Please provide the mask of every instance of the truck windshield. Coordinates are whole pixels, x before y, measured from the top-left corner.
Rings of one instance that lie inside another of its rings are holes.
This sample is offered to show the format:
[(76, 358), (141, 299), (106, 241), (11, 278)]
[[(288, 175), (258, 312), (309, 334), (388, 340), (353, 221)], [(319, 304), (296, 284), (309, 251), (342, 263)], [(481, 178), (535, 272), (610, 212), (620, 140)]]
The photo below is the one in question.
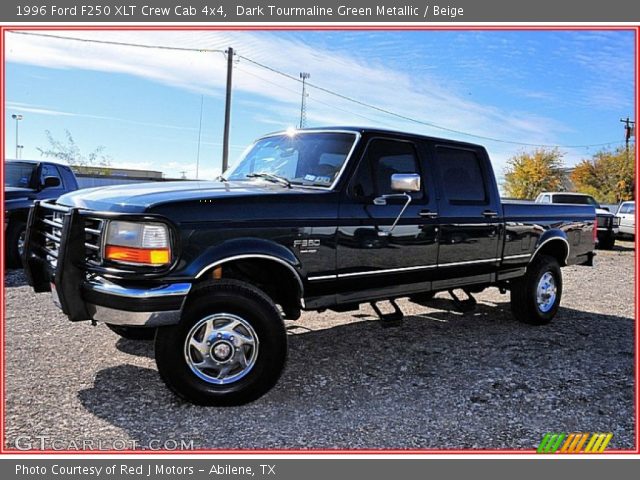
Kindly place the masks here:
[[(282, 134), (266, 137), (258, 140), (249, 148), (237, 164), (230, 168), (224, 176), (229, 180), (243, 181), (258, 178), (266, 179), (276, 177), (284, 178), (292, 184), (327, 187), (331, 186), (341, 170), (356, 140), (356, 133), (326, 132), (297, 132), (293, 134)], [(259, 176), (255, 174), (268, 174)]]
[(25, 162), (9, 162), (5, 164), (5, 174), (4, 183), (5, 187), (14, 187), (29, 188), (33, 172), (36, 167), (36, 164)]
[(571, 204), (588, 205), (592, 205), (599, 208), (599, 204), (595, 200), (594, 198), (588, 195), (554, 195), (553, 199), (553, 203)]

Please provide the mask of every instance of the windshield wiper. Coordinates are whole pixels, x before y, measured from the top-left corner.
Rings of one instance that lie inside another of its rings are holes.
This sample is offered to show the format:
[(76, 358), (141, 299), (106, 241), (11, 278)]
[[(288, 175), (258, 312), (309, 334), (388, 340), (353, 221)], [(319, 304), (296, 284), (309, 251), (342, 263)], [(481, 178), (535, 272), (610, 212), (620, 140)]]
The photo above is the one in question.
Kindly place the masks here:
[(254, 173), (246, 174), (246, 177), (253, 178), (263, 178), (274, 183), (279, 183), (289, 188), (292, 188), (290, 181), (284, 177), (275, 174), (264, 172), (258, 172)]
[(228, 180), (222, 175), (218, 175), (220, 176), (216, 177), (216, 180), (222, 182), (228, 182)]

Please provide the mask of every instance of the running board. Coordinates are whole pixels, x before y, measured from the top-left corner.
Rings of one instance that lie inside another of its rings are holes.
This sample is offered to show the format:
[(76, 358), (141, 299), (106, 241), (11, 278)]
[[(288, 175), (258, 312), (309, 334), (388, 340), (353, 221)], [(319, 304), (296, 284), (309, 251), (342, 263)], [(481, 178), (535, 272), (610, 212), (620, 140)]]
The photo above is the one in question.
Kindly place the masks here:
[(379, 318), (383, 327), (388, 327), (400, 325), (404, 317), (404, 314), (400, 308), (394, 300), (389, 300), (389, 302), (395, 310), (393, 312), (384, 314), (378, 307), (376, 302), (371, 302), (370, 304), (372, 308), (375, 312)]

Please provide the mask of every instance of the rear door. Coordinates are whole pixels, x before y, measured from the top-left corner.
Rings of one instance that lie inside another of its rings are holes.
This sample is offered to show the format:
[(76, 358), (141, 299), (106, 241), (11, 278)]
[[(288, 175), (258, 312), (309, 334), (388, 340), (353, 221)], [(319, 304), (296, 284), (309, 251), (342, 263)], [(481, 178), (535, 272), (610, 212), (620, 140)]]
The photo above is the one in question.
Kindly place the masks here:
[(489, 158), (484, 149), (479, 147), (435, 143), (432, 148), (437, 171), (439, 192), (438, 207), (440, 230), (438, 262), (438, 276), (441, 280), (433, 285), (434, 289), (487, 281), (491, 281), (491, 273), (495, 272), (499, 261), (499, 249), (502, 239), (502, 209)]

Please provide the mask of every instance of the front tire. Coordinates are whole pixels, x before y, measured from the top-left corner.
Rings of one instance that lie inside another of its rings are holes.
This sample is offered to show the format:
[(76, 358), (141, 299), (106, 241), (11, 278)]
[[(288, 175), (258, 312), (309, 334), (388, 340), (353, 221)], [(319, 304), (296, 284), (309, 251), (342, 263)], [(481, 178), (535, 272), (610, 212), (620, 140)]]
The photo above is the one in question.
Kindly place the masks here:
[(614, 248), (615, 244), (615, 238), (616, 240), (615, 234), (611, 232), (601, 238), (598, 243), (598, 248), (604, 250), (611, 250)]
[(159, 374), (168, 387), (178, 396), (195, 404), (209, 406), (228, 406), (245, 404), (258, 398), (270, 390), (276, 383), (284, 368), (287, 352), (287, 343), (285, 327), (278, 309), (267, 295), (252, 285), (236, 280), (219, 280), (202, 284), (194, 288), (183, 312), (181, 321), (177, 325), (158, 328), (155, 340), (155, 356)]
[(562, 293), (562, 277), (559, 262), (553, 257), (539, 254), (527, 268), (527, 274), (513, 283), (511, 289), (511, 308), (516, 319), (524, 323), (535, 325), (542, 325), (547, 324), (553, 319), (557, 312), (560, 304)]
[(11, 220), (6, 232), (6, 263), (8, 268), (22, 268), (22, 261), (21, 257), (23, 251), (26, 232), (26, 222), (19, 220)]

